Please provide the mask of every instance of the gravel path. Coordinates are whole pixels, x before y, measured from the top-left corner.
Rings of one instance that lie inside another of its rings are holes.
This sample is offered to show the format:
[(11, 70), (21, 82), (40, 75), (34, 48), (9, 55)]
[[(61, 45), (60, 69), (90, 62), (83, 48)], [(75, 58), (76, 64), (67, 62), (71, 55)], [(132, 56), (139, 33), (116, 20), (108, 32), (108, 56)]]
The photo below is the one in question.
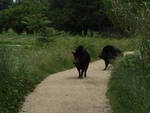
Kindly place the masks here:
[(90, 64), (87, 73), (87, 78), (82, 79), (78, 79), (77, 76), (78, 74), (76, 68), (71, 69), (66, 71), (53, 74), (48, 77), (38, 85), (36, 89), (32, 93), (27, 96), (20, 113), (112, 113), (111, 108), (105, 94), (107, 90), (107, 86), (110, 76), (110, 72), (109, 70), (103, 71), (104, 67), (104, 63), (103, 60), (99, 60)]

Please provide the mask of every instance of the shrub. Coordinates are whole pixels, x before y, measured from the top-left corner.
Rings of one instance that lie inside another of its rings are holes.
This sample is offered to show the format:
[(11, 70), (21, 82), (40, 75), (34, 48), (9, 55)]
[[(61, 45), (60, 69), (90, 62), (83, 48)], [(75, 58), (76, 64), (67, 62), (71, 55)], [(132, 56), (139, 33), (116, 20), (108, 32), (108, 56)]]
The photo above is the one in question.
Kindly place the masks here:
[(8, 8), (0, 12), (0, 26), (2, 26), (0, 30), (0, 31), (5, 30), (3, 31), (8, 31), (8, 29), (12, 28), (13, 30), (19, 34), (25, 31), (29, 34), (31, 34), (36, 33), (40, 31), (41, 32), (46, 31), (44, 30), (47, 26), (48, 27), (49, 23), (48, 19), (45, 16), (45, 8), (41, 3), (37, 2), (23, 2), (19, 4)]
[(136, 0), (132, 1), (130, 0), (126, 1), (122, 0), (111, 0), (106, 2), (107, 9), (107, 15), (108, 15), (110, 20), (111, 20), (113, 24), (115, 29), (126, 36), (136, 35), (134, 34), (138, 33), (142, 33), (146, 31), (144, 30), (148, 31), (148, 29), (149, 29), (147, 25), (150, 25), (150, 23), (149, 19), (148, 19), (150, 15), (149, 14), (150, 8), (149, 10), (148, 0), (140, 0), (142, 1)]
[(114, 113), (149, 113), (150, 111), (149, 107), (150, 105), (150, 86), (149, 81), (150, 83), (150, 63), (149, 65), (150, 59), (150, 53), (149, 51), (150, 47), (149, 45), (150, 37), (146, 38), (144, 38), (141, 40), (141, 44), (138, 51), (133, 55), (127, 56), (121, 59), (117, 62), (116, 63), (112, 73), (112, 76), (109, 85), (108, 96), (110, 99)]

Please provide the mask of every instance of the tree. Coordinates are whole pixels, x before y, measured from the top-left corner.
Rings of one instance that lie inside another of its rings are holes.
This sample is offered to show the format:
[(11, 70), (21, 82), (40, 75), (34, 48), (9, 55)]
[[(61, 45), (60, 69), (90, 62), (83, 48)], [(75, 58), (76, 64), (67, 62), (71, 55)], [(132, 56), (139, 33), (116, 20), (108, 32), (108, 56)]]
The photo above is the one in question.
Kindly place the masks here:
[(49, 24), (49, 22), (47, 18), (45, 16), (45, 8), (41, 3), (37, 2), (23, 2), (8, 8), (9, 9), (6, 9), (1, 12), (0, 13), (0, 22), (1, 30), (0, 30), (1, 32), (3, 28), (4, 31), (7, 31), (11, 28), (12, 29), (19, 34), (25, 31), (30, 34), (40, 32), (46, 28)]
[(108, 19), (106, 13), (105, 15), (105, 10), (103, 2), (103, 0), (49, 0), (48, 13), (49, 19), (53, 20), (52, 21), (52, 25), (56, 28), (62, 30), (68, 31), (73, 33), (74, 34), (82, 34), (82, 32), (86, 35), (88, 30), (102, 31), (104, 28), (110, 25), (111, 27), (111, 23)]
[(107, 8), (107, 14), (112, 22), (115, 29), (121, 33), (122, 34), (127, 35), (125, 36), (130, 36), (142, 31), (142, 32), (146, 30), (145, 28), (146, 26), (144, 25), (149, 25), (150, 21), (149, 17), (150, 7), (148, 10), (148, 1), (150, 0), (105, 0), (108, 1), (109, 5), (110, 8)]

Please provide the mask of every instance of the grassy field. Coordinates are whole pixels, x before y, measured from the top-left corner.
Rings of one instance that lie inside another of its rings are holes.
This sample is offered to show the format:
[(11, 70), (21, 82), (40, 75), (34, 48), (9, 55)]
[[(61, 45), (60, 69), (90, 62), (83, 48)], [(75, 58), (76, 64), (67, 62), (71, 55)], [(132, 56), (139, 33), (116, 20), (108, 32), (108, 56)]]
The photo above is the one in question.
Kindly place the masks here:
[(61, 35), (49, 38), (48, 41), (40, 41), (38, 40), (42, 37), (35, 35), (26, 35), (6, 34), (0, 34), (0, 113), (17, 113), (22, 104), (24, 100), (24, 96), (26, 95), (34, 89), (37, 84), (41, 82), (44, 78), (48, 76), (49, 74), (68, 69), (73, 67), (73, 60), (72, 51), (79, 45), (83, 45), (89, 52), (92, 58), (92, 61), (97, 60), (97, 56), (104, 46), (110, 44), (115, 46), (119, 48), (123, 51), (132, 50), (136, 49), (136, 44), (138, 40), (134, 38), (128, 39), (122, 38), (124, 39), (119, 39), (103, 38), (99, 36), (94, 37), (90, 38), (91, 37), (85, 37), (66, 35)]
[(114, 113), (150, 113), (150, 68), (150, 50), (149, 52), (150, 47), (149, 42), (150, 38), (148, 38), (142, 40), (140, 45), (138, 49), (138, 51), (136, 51), (135, 55), (130, 55), (123, 58), (118, 59), (114, 66), (112, 73), (112, 74), (109, 85), (109, 89), (107, 94), (110, 100)]

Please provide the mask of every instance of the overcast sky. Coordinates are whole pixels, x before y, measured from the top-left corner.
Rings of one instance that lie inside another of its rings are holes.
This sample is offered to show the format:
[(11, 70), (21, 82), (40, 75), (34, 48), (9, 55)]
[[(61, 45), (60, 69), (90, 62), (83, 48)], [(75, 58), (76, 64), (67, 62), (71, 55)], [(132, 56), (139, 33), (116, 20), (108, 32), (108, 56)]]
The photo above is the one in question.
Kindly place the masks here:
[(16, 0), (13, 0), (13, 2), (16, 2)]

